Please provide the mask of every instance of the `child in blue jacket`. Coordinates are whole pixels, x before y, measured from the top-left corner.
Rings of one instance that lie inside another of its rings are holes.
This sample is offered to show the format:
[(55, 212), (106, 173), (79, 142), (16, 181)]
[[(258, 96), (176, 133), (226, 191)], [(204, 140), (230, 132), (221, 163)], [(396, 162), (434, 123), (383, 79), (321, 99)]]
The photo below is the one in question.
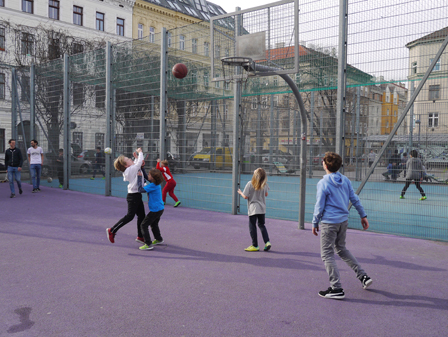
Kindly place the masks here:
[(322, 297), (332, 299), (342, 299), (346, 297), (341, 285), (339, 272), (335, 261), (334, 254), (335, 250), (342, 260), (346, 262), (355, 272), (363, 287), (365, 289), (372, 284), (372, 280), (361, 267), (356, 259), (345, 246), (349, 212), (348, 207), (350, 201), (358, 212), (361, 218), (361, 223), (364, 230), (368, 229), (369, 225), (366, 214), (358, 196), (354, 192), (353, 188), (349, 179), (338, 172), (343, 160), (337, 153), (327, 152), (323, 159), (322, 165), (327, 174), (318, 182), (317, 187), (316, 202), (312, 222), (313, 226), (312, 233), (318, 237), (319, 225), (320, 221), (321, 237), (320, 236), (321, 251), (321, 257), (324, 262), (329, 278), (331, 286), (327, 290), (317, 293)]
[[(160, 171), (154, 168), (148, 172), (146, 179), (151, 182), (145, 186), (142, 186), (141, 179), (139, 179), (139, 192), (148, 194), (148, 200), (149, 212), (141, 223), (141, 229), (145, 244), (138, 249), (142, 250), (152, 250), (155, 245), (162, 244), (164, 241), (161, 235), (159, 227), (159, 222), (164, 210), (164, 205), (162, 199), (162, 192), (160, 184), (164, 181), (164, 179)], [(152, 241), (149, 231), (150, 226), (155, 239), (156, 240)]]

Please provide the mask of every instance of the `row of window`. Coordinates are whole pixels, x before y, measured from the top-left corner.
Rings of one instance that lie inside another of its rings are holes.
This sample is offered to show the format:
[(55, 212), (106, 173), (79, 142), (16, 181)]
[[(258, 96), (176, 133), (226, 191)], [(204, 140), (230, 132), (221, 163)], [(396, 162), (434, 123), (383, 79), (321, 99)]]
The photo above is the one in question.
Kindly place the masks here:
[[(411, 73), (413, 74), (417, 74), (417, 63), (416, 61), (411, 63)], [(433, 69), (433, 71), (440, 71), (441, 69), (441, 63), (440, 58), (439, 58), (435, 65)], [(431, 65), (433, 63), (434, 59), (430, 59), (429, 65)]]
[[(48, 15), (49, 19), (60, 20), (60, 0), (49, 0)], [(83, 15), (84, 17), (83, 7), (73, 5), (73, 24), (83, 26)], [(96, 12), (96, 29), (104, 32), (105, 26), (105, 13)], [(34, 0), (22, 0), (22, 11), (27, 13), (34, 14)], [(124, 37), (125, 20), (121, 18), (117, 18), (116, 25), (116, 34)], [(0, 0), (0, 6), (4, 6), (4, 0)]]

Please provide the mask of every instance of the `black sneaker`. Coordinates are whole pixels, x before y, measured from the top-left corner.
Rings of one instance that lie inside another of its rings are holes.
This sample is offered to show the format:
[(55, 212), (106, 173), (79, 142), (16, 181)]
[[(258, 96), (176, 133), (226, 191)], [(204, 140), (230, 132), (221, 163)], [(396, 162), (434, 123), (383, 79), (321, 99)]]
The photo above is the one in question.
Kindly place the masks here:
[(10, 198), (15, 198), (15, 194), (12, 193), (10, 196)]
[(37, 189), (33, 189), (32, 192), (33, 193), (37, 193)]
[(366, 275), (365, 275), (361, 278), (360, 282), (361, 281), (363, 288), (364, 289), (365, 289), (370, 286), (373, 282), (373, 280), (369, 277)]
[(320, 297), (332, 299), (343, 299), (345, 298), (345, 294), (342, 288), (338, 289), (334, 289), (330, 287), (325, 291), (320, 291), (318, 294)]
[(19, 189), (19, 194), (22, 194), (23, 193), (22, 189)]
[(37, 188), (36, 190), (37, 192), (41, 192), (40, 188)]

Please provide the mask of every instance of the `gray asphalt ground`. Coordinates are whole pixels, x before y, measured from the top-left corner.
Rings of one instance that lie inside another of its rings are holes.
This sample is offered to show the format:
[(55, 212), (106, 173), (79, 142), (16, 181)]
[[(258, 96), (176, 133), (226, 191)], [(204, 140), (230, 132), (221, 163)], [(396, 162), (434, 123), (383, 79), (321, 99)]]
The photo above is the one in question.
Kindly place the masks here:
[(118, 232), (115, 245), (108, 242), (105, 231), (126, 213), (126, 200), (44, 187), (40, 194), (32, 194), (30, 185), (24, 183), (24, 194), (10, 200), (9, 184), (0, 184), (0, 336), (235, 336), (448, 336), (448, 244), (359, 231), (349, 230), (347, 245), (373, 280), (373, 285), (365, 291), (351, 270), (338, 258), (346, 299), (338, 301), (320, 298), (317, 293), (330, 285), (319, 252), (319, 239), (311, 234), (310, 225), (304, 230), (298, 230), (296, 222), (266, 219), (272, 245), (271, 252), (246, 253), (243, 249), (250, 245), (247, 216), (234, 216), (222, 213), (167, 206), (159, 224), (166, 244), (151, 251), (139, 251), (136, 236), (136, 219)]

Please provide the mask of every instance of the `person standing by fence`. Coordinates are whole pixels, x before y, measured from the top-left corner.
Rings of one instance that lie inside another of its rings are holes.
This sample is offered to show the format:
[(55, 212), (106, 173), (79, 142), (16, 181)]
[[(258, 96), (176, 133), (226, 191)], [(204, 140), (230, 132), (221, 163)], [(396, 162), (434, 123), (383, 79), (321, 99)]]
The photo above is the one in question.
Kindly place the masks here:
[(43, 151), (41, 147), (38, 147), (38, 141), (34, 139), (31, 142), (31, 147), (27, 150), (28, 158), (28, 162), (30, 166), (30, 172), (32, 180), (33, 188), (32, 193), (40, 192), (40, 182), (42, 167), (44, 160), (43, 155)]
[(368, 155), (369, 168), (371, 167), (376, 157), (376, 155), (374, 151), (375, 150), (371, 150), (369, 154)]
[(16, 141), (14, 139), (10, 139), (9, 142), (10, 148), (6, 150), (5, 155), (5, 166), (7, 171), (7, 175), (9, 182), (11, 193), (10, 198), (15, 198), (14, 178), (16, 180), (19, 191), (19, 195), (23, 193), (21, 186), (21, 174), (23, 159), (20, 149), (16, 148), (15, 145)]
[(421, 188), (420, 183), (423, 177), (423, 173), (424, 171), (423, 166), (421, 161), (418, 157), (418, 153), (416, 150), (412, 150), (410, 154), (411, 158), (407, 161), (406, 168), (407, 169), (406, 182), (399, 199), (404, 199), (406, 191), (412, 182), (413, 180), (415, 183), (415, 185), (421, 194), (421, 198), (418, 200), (426, 200), (427, 198), (423, 189)]

